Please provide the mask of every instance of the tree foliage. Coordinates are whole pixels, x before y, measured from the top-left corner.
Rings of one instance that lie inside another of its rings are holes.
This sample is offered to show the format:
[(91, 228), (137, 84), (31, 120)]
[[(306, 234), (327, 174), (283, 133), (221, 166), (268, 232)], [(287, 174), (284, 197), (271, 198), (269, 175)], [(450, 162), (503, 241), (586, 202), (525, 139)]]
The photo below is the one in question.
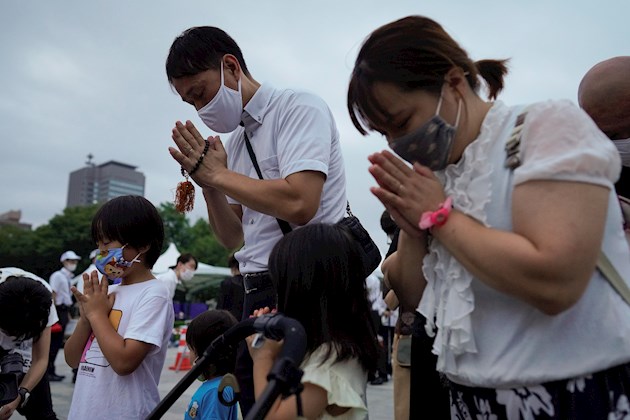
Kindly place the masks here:
[[(90, 263), (88, 256), (96, 246), (91, 237), (91, 223), (99, 205), (66, 208), (62, 214), (56, 215), (45, 224), (33, 230), (24, 230), (14, 226), (0, 226), (0, 267), (18, 267), (31, 272), (45, 279), (62, 266), (58, 258), (65, 250), (72, 250), (82, 257), (77, 268), (77, 273), (83, 271)], [(189, 220), (182, 214), (176, 211), (172, 203), (163, 203), (158, 206), (158, 210), (164, 222), (165, 232), (164, 251), (172, 241), (183, 254), (189, 252), (196, 256), (199, 261), (213, 265), (226, 266), (230, 251), (221, 246), (205, 220), (199, 219), (191, 226)]]
[(98, 208), (98, 204), (93, 206), (75, 207), (66, 208), (61, 215), (56, 215), (46, 224), (40, 226), (32, 231), (19, 229), (13, 226), (6, 226), (0, 227), (0, 267), (15, 266), (31, 272), (46, 279), (55, 271), (62, 267), (59, 259), (62, 253), (68, 250), (72, 250), (82, 257), (77, 270), (84, 270), (89, 264), (88, 255), (96, 247), (91, 238), (91, 221)]
[(172, 203), (163, 203), (157, 208), (164, 222), (165, 232), (165, 242), (163, 251), (165, 251), (169, 243), (173, 242), (181, 253), (190, 253), (195, 256), (198, 260), (208, 264), (219, 266), (226, 266), (228, 257), (232, 251), (225, 248), (220, 244), (206, 221), (200, 218), (191, 226), (189, 220), (182, 214), (177, 211)]

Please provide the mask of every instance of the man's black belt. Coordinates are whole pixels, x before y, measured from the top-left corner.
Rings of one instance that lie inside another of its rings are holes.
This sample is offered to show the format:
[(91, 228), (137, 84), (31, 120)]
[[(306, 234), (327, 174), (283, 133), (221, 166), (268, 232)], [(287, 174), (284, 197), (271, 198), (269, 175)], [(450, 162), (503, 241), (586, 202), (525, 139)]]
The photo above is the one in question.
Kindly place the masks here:
[(261, 272), (251, 273), (247, 273), (243, 275), (243, 282), (245, 294), (249, 294), (254, 292), (260, 289), (266, 288), (270, 286), (270, 277), (268, 271), (263, 271)]

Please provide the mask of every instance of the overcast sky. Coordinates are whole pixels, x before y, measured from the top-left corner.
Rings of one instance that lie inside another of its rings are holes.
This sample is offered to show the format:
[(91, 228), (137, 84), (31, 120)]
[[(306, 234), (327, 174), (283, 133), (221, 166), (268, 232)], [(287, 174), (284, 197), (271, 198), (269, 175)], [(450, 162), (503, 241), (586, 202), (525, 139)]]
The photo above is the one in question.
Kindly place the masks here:
[[(179, 168), (166, 149), (171, 145), (170, 131), (176, 120), (192, 119), (206, 136), (212, 134), (200, 121), (195, 111), (172, 92), (165, 78), (164, 63), (171, 41), (190, 26), (209, 25), (222, 28), (239, 43), (254, 79), (281, 87), (301, 88), (319, 94), (331, 107), (341, 133), (350, 204), (383, 250), (387, 241), (378, 221), (384, 208), (368, 190), (375, 183), (367, 171), (369, 154), (387, 147), (381, 136), (362, 137), (351, 124), (345, 105), (348, 79), (359, 45), (372, 30), (393, 20), (416, 13), (436, 19), (465, 48), (474, 60), (489, 58), (512, 58), (505, 91), (498, 98), (511, 105), (562, 97), (576, 102), (577, 85), (586, 71), (597, 62), (617, 55), (630, 55), (630, 1), (506, 1), (449, 1), (345, 0), (304, 2), (299, 0), (265, 1), (196, 1), (166, 2), (151, 0), (125, 1), (49, 1), (1, 0), (0, 5), (0, 194), (0, 213), (21, 209), (23, 222), (39, 226), (63, 211), (66, 203), (69, 173), (84, 166), (88, 153), (93, 154), (96, 165), (113, 159), (133, 165), (146, 175), (145, 196), (156, 205), (173, 199), (174, 188), (180, 180)], [(200, 189), (191, 220), (206, 216)]]

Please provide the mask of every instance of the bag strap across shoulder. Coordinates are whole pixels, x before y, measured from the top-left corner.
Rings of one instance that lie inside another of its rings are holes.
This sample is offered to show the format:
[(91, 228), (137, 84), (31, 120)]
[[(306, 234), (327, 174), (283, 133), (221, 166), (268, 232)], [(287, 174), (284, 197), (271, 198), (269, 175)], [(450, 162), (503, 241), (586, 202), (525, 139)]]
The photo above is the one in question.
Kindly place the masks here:
[[(250, 141), (245, 131), (243, 133), (246, 146), (249, 155), (255, 169), (258, 175), (259, 179), (263, 179), (262, 173), (258, 164), (257, 159)], [(276, 218), (278, 224), (284, 235), (292, 231), (292, 229), (288, 222), (282, 219)], [(349, 202), (347, 200), (346, 211), (350, 217), (353, 217), (350, 207)]]
[[(515, 124), (505, 146), (506, 155), (505, 166), (513, 170), (522, 163), (520, 153), (521, 140), (527, 109), (524, 109), (517, 117)], [(630, 305), (630, 289), (603, 251), (600, 251), (598, 258), (596, 267), (619, 295), (624, 299), (626, 303)]]
[(630, 289), (618, 272), (607, 257), (603, 251), (598, 255), (597, 268), (601, 273), (609, 282), (626, 303), (630, 305)]
[[(263, 179), (262, 173), (258, 164), (253, 148), (249, 139), (245, 131), (243, 132), (247, 150), (254, 167), (258, 175), (259, 179)], [(276, 219), (278, 224), (284, 235), (285, 235), (293, 230), (287, 221), (277, 218)]]

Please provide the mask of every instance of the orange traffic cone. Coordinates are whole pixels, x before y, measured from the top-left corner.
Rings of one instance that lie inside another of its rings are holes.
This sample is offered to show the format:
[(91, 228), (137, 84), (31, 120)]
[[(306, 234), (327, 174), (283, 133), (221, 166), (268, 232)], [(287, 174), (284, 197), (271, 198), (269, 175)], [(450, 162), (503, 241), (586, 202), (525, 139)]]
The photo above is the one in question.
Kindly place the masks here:
[(178, 350), (174, 364), (168, 368), (176, 371), (183, 370), (189, 370), (192, 368), (189, 351), (186, 342), (186, 338), (187, 326), (182, 326), (180, 329), (180, 336)]

